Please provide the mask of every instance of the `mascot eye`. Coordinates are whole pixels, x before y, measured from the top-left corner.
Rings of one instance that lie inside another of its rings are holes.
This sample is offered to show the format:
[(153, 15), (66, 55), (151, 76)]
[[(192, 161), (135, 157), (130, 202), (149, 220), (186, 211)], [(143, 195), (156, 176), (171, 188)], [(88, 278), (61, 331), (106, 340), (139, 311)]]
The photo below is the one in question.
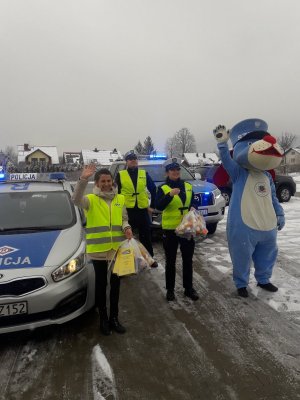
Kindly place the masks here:
[(248, 142), (248, 146), (251, 146), (252, 144), (252, 142)]

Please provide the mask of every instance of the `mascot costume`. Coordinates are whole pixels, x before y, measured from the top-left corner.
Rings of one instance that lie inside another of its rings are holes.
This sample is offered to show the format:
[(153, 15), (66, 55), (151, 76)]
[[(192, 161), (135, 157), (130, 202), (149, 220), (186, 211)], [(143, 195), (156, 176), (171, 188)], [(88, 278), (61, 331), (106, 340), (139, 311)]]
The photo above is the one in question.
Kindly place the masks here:
[[(217, 141), (221, 160), (232, 181), (233, 189), (229, 207), (227, 223), (227, 233), (228, 245), (233, 267), (233, 279), (240, 297), (248, 297), (247, 285), (249, 281), (250, 267), (253, 260), (255, 271), (254, 275), (258, 286), (271, 292), (275, 292), (279, 289), (270, 282), (273, 268), (276, 261), (278, 251), (277, 244), (277, 230), (281, 230), (285, 223), (284, 212), (276, 196), (275, 188), (272, 177), (267, 171), (279, 167), (283, 154), (283, 150), (277, 142), (275, 137), (268, 133), (268, 126), (265, 121), (258, 119), (248, 119), (238, 123), (229, 132), (222, 124), (213, 131)], [(233, 157), (231, 157), (227, 142), (230, 137), (233, 148)]]

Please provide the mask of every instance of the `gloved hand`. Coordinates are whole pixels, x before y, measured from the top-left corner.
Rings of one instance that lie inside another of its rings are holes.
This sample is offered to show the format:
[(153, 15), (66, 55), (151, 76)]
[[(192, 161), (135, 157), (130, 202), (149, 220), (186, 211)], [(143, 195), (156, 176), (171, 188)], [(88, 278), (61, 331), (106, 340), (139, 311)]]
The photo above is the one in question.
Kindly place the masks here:
[(218, 143), (223, 143), (228, 141), (229, 139), (229, 130), (226, 130), (226, 127), (222, 125), (220, 125), (216, 127), (213, 132), (216, 139)]
[(284, 228), (285, 222), (285, 216), (283, 215), (277, 215), (277, 227), (279, 231), (282, 230), (283, 226)]

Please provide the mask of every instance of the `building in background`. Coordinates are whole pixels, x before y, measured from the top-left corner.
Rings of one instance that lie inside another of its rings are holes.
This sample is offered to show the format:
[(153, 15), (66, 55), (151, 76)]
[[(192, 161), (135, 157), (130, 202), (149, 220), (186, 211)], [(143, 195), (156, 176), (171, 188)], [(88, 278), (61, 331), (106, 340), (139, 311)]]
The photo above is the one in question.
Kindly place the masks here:
[(291, 148), (287, 150), (283, 158), (281, 166), (282, 166), (286, 173), (287, 172), (299, 172), (300, 170), (300, 147), (294, 147), (296, 148)]
[(29, 146), (29, 144), (22, 145), (17, 145), (17, 152), (18, 166), (22, 168), (26, 168), (32, 171), (45, 171), (58, 165), (59, 165), (59, 159), (57, 150), (57, 146)]
[(184, 153), (183, 156), (183, 160), (182, 162), (185, 166), (190, 167), (194, 167), (208, 165), (212, 165), (216, 164), (220, 162), (219, 156), (215, 153)]
[(64, 164), (71, 165), (80, 165), (82, 162), (82, 153), (80, 152), (63, 152), (63, 158), (62, 160)]
[(109, 166), (115, 161), (118, 160), (122, 160), (123, 158), (122, 153), (115, 149), (113, 151), (107, 150), (99, 150), (96, 148), (93, 150), (85, 150), (87, 149), (82, 150), (82, 159), (84, 164), (87, 165), (91, 163), (95, 163), (104, 167)]

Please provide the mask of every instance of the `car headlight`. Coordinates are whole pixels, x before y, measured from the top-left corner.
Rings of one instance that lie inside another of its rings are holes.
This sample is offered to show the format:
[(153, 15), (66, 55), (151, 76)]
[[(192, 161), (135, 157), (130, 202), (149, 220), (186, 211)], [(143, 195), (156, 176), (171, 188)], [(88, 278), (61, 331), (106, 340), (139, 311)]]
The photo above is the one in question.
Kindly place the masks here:
[(221, 196), (221, 191), (219, 189), (215, 189), (213, 192), (216, 200), (218, 198)]
[(71, 260), (66, 264), (57, 268), (56, 270), (52, 272), (52, 279), (56, 282), (60, 281), (69, 277), (73, 275), (79, 271), (84, 267), (86, 262), (86, 258), (85, 254), (82, 254), (77, 257)]

